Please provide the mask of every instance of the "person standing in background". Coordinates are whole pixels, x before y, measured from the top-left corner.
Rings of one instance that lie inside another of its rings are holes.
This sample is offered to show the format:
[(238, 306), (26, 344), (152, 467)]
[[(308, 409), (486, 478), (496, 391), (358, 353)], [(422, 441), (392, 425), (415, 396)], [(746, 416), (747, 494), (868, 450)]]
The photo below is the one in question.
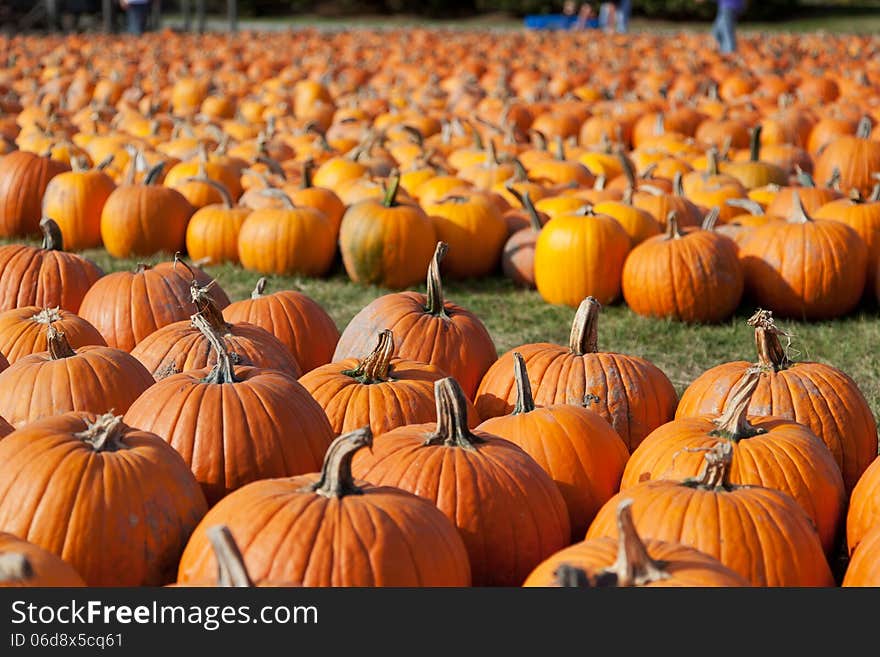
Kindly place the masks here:
[(632, 8), (632, 4), (631, 0), (620, 0), (617, 5), (615, 13), (616, 23), (616, 29), (618, 33), (623, 34), (628, 32), (629, 26), (629, 21)]
[[(718, 44), (720, 53), (729, 54), (736, 51), (736, 22), (738, 17), (745, 8), (745, 0), (717, 0), (718, 9), (715, 21), (712, 28), (712, 33)], [(701, 3), (705, 0), (697, 0)]]
[(603, 2), (600, 7), (600, 15), (599, 22), (602, 29), (608, 32), (624, 33), (628, 32), (630, 13), (631, 15), (631, 0), (615, 0), (613, 1)]
[(120, 0), (120, 4), (122, 8), (126, 12), (128, 31), (131, 34), (139, 36), (143, 34), (146, 29), (150, 11), (151, 0)]

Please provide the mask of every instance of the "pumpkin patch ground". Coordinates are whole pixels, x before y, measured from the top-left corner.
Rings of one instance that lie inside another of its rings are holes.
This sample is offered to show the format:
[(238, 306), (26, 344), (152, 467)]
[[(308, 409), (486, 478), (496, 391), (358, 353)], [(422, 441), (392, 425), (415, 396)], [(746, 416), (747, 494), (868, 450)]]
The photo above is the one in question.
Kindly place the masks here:
[[(498, 30), (413, 29), (147, 34), (137, 39), (99, 34), (1, 36), (0, 46), (0, 456), (0, 586), (581, 586), (877, 586), (880, 549), (880, 497), (877, 425), (880, 408), (880, 36), (742, 33), (735, 56), (717, 53), (704, 33)], [(105, 565), (91, 550), (120, 542), (130, 561)]]

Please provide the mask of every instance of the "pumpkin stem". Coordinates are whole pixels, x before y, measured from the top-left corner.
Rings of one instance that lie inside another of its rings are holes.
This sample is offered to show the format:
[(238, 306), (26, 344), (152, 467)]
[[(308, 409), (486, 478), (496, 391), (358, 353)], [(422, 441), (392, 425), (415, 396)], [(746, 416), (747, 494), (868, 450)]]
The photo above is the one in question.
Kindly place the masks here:
[(135, 274), (141, 274), (148, 270), (152, 268), (150, 264), (141, 262), (138, 262), (133, 272)]
[(680, 197), (684, 197), (683, 178), (682, 174), (679, 170), (674, 174), (673, 183), (673, 187), (674, 195)]
[(241, 552), (228, 526), (224, 525), (216, 525), (206, 529), (206, 535), (211, 544), (218, 567), (217, 585), (223, 587), (251, 587), (255, 586), (248, 572)]
[(262, 297), (267, 284), (267, 280), (266, 277), (261, 277), (257, 282), (255, 287), (251, 295), (251, 299), (258, 299)]
[(581, 303), (574, 317), (569, 342), (569, 349), (577, 355), (581, 355), (598, 352), (598, 318), (602, 307), (599, 301), (593, 296), (588, 296)]
[(667, 240), (674, 239), (680, 239), (685, 236), (678, 225), (677, 216), (677, 211), (671, 210), (667, 216), (667, 228), (665, 236)]
[(617, 506), (618, 552), (616, 562), (596, 575), (596, 586), (609, 586), (620, 587), (643, 586), (649, 583), (669, 578), (669, 574), (665, 571), (666, 563), (655, 560), (650, 556), (644, 543), (637, 532), (633, 521), (631, 508), (633, 503), (632, 499), (625, 499)]
[(111, 165), (115, 158), (115, 154), (112, 153), (107, 156), (94, 167), (96, 171), (103, 171)]
[(555, 153), (554, 154), (555, 159), (559, 161), (565, 161), (565, 152), (564, 141), (561, 135), (556, 135), (554, 142)]
[(216, 362), (212, 369), (201, 382), (208, 384), (231, 384), (239, 381), (235, 374), (233, 357), (226, 345), (222, 334), (205, 314), (200, 312), (191, 317), (191, 324), (194, 328), (198, 329), (209, 343), (215, 354)]
[(877, 183), (873, 188), (871, 194), (867, 200), (873, 203), (880, 202), (880, 183)]
[(791, 223), (798, 223), (805, 224), (813, 221), (811, 217), (810, 218), (804, 207), (799, 194), (795, 191), (792, 198), (793, 209), (792, 214), (788, 220)]
[[(713, 231), (717, 224), (720, 214), (720, 210), (717, 206), (712, 208), (708, 214), (705, 217), (702, 223), (701, 228), (706, 231)], [(673, 210), (670, 215), (674, 212)]]
[(41, 220), (39, 226), (43, 236), (41, 247), (42, 249), (52, 251), (63, 251), (63, 236), (60, 227), (53, 219), (44, 216)]
[(286, 210), (295, 210), (296, 206), (290, 196), (280, 189), (272, 187), (268, 187), (257, 191), (260, 195), (277, 199), (281, 201)]
[(301, 180), (300, 189), (308, 189), (313, 186), (312, 177), (315, 167), (314, 159), (308, 158), (303, 162)]
[(756, 216), (764, 216), (765, 212), (761, 205), (752, 199), (746, 198), (735, 198), (725, 200), (726, 205), (738, 208), (743, 209), (751, 215)]
[(327, 497), (343, 497), (347, 495), (362, 494), (362, 489), (355, 484), (351, 469), (351, 462), (356, 452), (363, 447), (371, 447), (373, 442), (373, 436), (369, 426), (365, 427), (337, 437), (328, 448), (324, 460), (320, 479), (305, 489)]
[(157, 183), (160, 176), (165, 166), (165, 161), (161, 161), (149, 169), (145, 176), (143, 184), (146, 185), (151, 185)]
[(832, 189), (836, 191), (840, 191), (840, 186), (842, 175), (840, 168), (835, 165), (832, 170), (832, 173), (825, 186)]
[(780, 335), (790, 338), (789, 334), (777, 327), (770, 311), (759, 309), (748, 321), (748, 325), (755, 328), (755, 339), (758, 356), (758, 367), (778, 371), (785, 369), (789, 366), (790, 362), (779, 339)]
[(635, 190), (638, 186), (636, 171), (631, 161), (626, 156), (622, 149), (618, 149), (616, 154), (621, 165), (624, 174), (627, 180), (628, 186), (631, 189)]
[(707, 151), (707, 168), (706, 173), (710, 176), (714, 176), (719, 175), (719, 170), (718, 161), (719, 153), (717, 148), (713, 147)]
[(60, 307), (57, 306), (53, 308), (45, 308), (31, 317), (31, 320), (37, 323), (48, 325), (61, 320)]
[(390, 179), (390, 183), (386, 188), (383, 203), (385, 208), (395, 207), (397, 204), (396, 198), (400, 187), (400, 176), (396, 175)]
[(522, 356), (519, 352), (514, 352), (513, 356), (514, 360), (514, 377), (517, 396), (515, 405), (512, 414), (514, 415), (528, 413), (535, 410), (535, 405), (525, 362)]
[(795, 167), (796, 174), (796, 178), (799, 185), (803, 187), (814, 188), (816, 187), (816, 183), (812, 176), (808, 173), (802, 170), (798, 164)]
[(559, 587), (570, 588), (590, 588), (591, 584), (588, 575), (583, 569), (567, 564), (561, 564), (554, 572), (555, 580)]
[(871, 118), (867, 115), (863, 115), (858, 124), (856, 132), (856, 137), (862, 139), (869, 139), (872, 131), (872, 123)]
[(391, 360), (394, 354), (394, 344), (392, 331), (385, 329), (380, 332), (377, 345), (371, 353), (363, 358), (354, 370), (344, 370), (342, 374), (353, 378), (363, 384), (370, 384), (388, 381), (391, 366)]
[(427, 276), (427, 297), (425, 309), (429, 313), (436, 316), (445, 316), (445, 307), (442, 289), (442, 280), (440, 274), (440, 264), (448, 250), (448, 244), (442, 241), (437, 243), (432, 259), (429, 265)]
[(125, 448), (122, 437), (126, 427), (120, 415), (115, 415), (111, 412), (99, 416), (93, 421), (86, 419), (87, 429), (74, 434), (75, 437), (90, 445), (95, 452), (112, 452)]
[(765, 433), (765, 430), (755, 427), (748, 422), (747, 416), (748, 408), (754, 393), (760, 381), (762, 371), (760, 367), (750, 367), (731, 390), (723, 409), (721, 416), (713, 421), (718, 428), (712, 431), (709, 435), (721, 437), (734, 442), (757, 435)]
[(275, 159), (268, 156), (265, 152), (255, 157), (255, 162), (264, 164), (268, 168), (269, 172), (279, 177), (286, 182), (287, 178), (287, 175), (281, 164)]
[(201, 172), (196, 176), (188, 177), (182, 180), (181, 184), (186, 183), (197, 182), (208, 185), (214, 189), (220, 194), (224, 206), (227, 210), (233, 208), (233, 200), (228, 190), (225, 185), (208, 177)]
[(475, 450), (474, 445), (485, 442), (485, 440), (471, 432), (468, 426), (468, 417), (467, 400), (458, 382), (453, 377), (447, 377), (434, 382), (437, 417), (436, 430), (427, 436), (424, 445), (443, 445), (471, 450)]
[(64, 333), (55, 328), (53, 324), (49, 324), (46, 330), (46, 334), (48, 350), (50, 357), (53, 361), (74, 356), (77, 354), (70, 344)]
[(730, 441), (723, 440), (706, 450), (705, 465), (701, 474), (696, 477), (683, 480), (682, 485), (697, 487), (712, 490), (723, 489), (727, 490), (731, 488), (728, 478), (733, 456), (733, 448)]
[(761, 141), (762, 127), (760, 124), (753, 127), (750, 131), (750, 162), (756, 162), (760, 161)]
[(0, 553), (0, 583), (23, 582), (33, 578), (35, 574), (32, 565), (26, 555), (14, 552)]

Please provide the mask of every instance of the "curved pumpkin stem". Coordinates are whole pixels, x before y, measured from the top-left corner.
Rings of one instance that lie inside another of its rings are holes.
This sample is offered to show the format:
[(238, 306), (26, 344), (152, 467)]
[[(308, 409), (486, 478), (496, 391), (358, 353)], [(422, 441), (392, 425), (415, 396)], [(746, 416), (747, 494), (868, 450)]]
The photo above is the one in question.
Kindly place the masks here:
[(384, 382), (388, 380), (391, 367), (391, 360), (394, 354), (394, 344), (392, 331), (385, 329), (380, 332), (377, 345), (371, 353), (363, 358), (354, 370), (344, 370), (342, 374), (354, 378), (362, 384), (370, 384)]
[(519, 352), (514, 352), (513, 356), (514, 362), (514, 377), (516, 390), (517, 394), (516, 401), (512, 414), (514, 415), (527, 413), (535, 410), (535, 405), (525, 362), (522, 356)]
[(596, 585), (620, 587), (642, 586), (657, 581), (669, 578), (664, 562), (655, 560), (650, 556), (644, 543), (637, 532), (633, 521), (631, 508), (633, 503), (632, 499), (624, 499), (618, 505), (616, 517), (618, 532), (618, 554), (615, 563), (598, 574), (596, 578)]
[(595, 297), (589, 296), (582, 301), (574, 318), (570, 335), (569, 346), (570, 350), (577, 355), (581, 355), (598, 352), (598, 317), (602, 307), (600, 303)]
[(440, 241), (436, 245), (434, 254), (428, 268), (427, 279), (427, 299), (425, 308), (426, 312), (436, 316), (445, 316), (445, 307), (442, 289), (442, 281), (440, 273), (440, 265), (448, 250), (448, 243)]
[(795, 191), (792, 198), (793, 207), (792, 216), (787, 220), (791, 223), (801, 223), (803, 224), (814, 221), (807, 213), (803, 205), (799, 194)]
[(638, 187), (637, 175), (634, 167), (631, 161), (626, 156), (622, 149), (618, 149), (616, 154), (621, 165), (624, 174), (627, 180), (628, 186), (629, 189), (636, 190)]
[(752, 199), (746, 198), (735, 198), (724, 201), (726, 205), (744, 210), (754, 216), (764, 216), (765, 212), (761, 205)]
[(255, 287), (251, 294), (251, 299), (258, 299), (262, 297), (266, 287), (267, 283), (267, 277), (261, 277), (257, 282)]
[(666, 240), (675, 239), (680, 239), (684, 237), (684, 234), (679, 227), (677, 219), (677, 211), (673, 210), (667, 214), (667, 229), (665, 234)]
[(685, 196), (684, 192), (683, 183), (683, 177), (681, 172), (677, 171), (674, 175), (673, 180), (673, 191), (675, 196), (681, 197)]
[(688, 486), (697, 487), (710, 490), (728, 490), (732, 488), (728, 480), (730, 468), (732, 463), (733, 448), (730, 441), (723, 440), (706, 450), (704, 470), (697, 477), (685, 479), (682, 484)]
[(231, 195), (225, 185), (208, 177), (200, 172), (198, 175), (189, 177), (183, 179), (180, 184), (184, 184), (196, 182), (208, 185), (214, 189), (220, 194), (224, 206), (227, 210), (233, 208), (233, 201)]
[(161, 161), (148, 170), (145, 176), (143, 184), (146, 185), (150, 185), (158, 183), (159, 176), (160, 176), (165, 166), (165, 161)]
[(434, 385), (437, 415), (437, 429), (426, 438), (424, 445), (443, 445), (471, 450), (475, 449), (474, 445), (485, 442), (482, 438), (472, 433), (468, 426), (468, 411), (466, 398), (458, 382), (452, 376), (436, 381)]
[(107, 413), (97, 417), (94, 421), (86, 420), (87, 428), (83, 431), (74, 434), (75, 437), (90, 445), (95, 452), (111, 452), (126, 448), (122, 440), (126, 426), (122, 420), (122, 416)]
[(296, 206), (290, 196), (282, 190), (274, 187), (268, 187), (257, 191), (257, 193), (263, 196), (274, 198), (280, 200), (286, 210), (295, 210)]
[(324, 460), (320, 479), (306, 489), (326, 497), (343, 497), (347, 495), (362, 494), (362, 489), (356, 486), (351, 470), (351, 462), (355, 454), (360, 448), (372, 446), (373, 437), (369, 425), (338, 437), (328, 447)]
[(785, 369), (791, 364), (779, 340), (779, 336), (790, 337), (789, 334), (777, 327), (770, 311), (758, 309), (754, 315), (748, 319), (748, 325), (755, 328), (755, 339), (758, 358), (758, 367), (775, 371), (779, 371)]
[(52, 324), (48, 324), (46, 331), (47, 345), (50, 358), (53, 361), (71, 357), (77, 355), (63, 332), (58, 330)]
[(230, 384), (239, 381), (235, 374), (233, 357), (226, 345), (222, 334), (206, 315), (200, 312), (191, 317), (191, 324), (194, 328), (198, 329), (209, 343), (216, 357), (216, 363), (202, 382), (208, 384)]
[(386, 188), (382, 204), (387, 208), (394, 207), (397, 205), (397, 197), (400, 186), (400, 175), (395, 175), (390, 179), (390, 183)]
[(569, 564), (561, 564), (554, 572), (554, 577), (556, 582), (559, 587), (570, 588), (590, 588), (591, 584), (587, 573), (582, 569)]
[(52, 251), (63, 251), (63, 235), (59, 226), (54, 220), (45, 216), (41, 220), (39, 226), (43, 236), (41, 247), (42, 249)]
[(247, 570), (242, 554), (227, 525), (215, 525), (206, 530), (206, 536), (211, 544), (218, 567), (217, 584), (221, 587), (251, 587), (255, 586)]
[(701, 225), (702, 230), (709, 231), (714, 231), (720, 216), (720, 209), (716, 206), (711, 209), (709, 213), (705, 217)]
[(5, 552), (0, 555), (0, 583), (6, 583), (23, 582), (33, 578), (35, 574), (32, 565), (26, 555), (15, 552)]
[(766, 433), (766, 430), (755, 427), (748, 422), (747, 416), (748, 408), (754, 393), (760, 381), (762, 370), (758, 367), (750, 367), (731, 390), (723, 409), (721, 416), (714, 421), (717, 427), (709, 435), (721, 437), (734, 442), (757, 435)]
[(707, 157), (707, 164), (706, 175), (711, 176), (715, 176), (719, 175), (719, 153), (717, 148), (713, 147), (707, 151), (706, 159)]

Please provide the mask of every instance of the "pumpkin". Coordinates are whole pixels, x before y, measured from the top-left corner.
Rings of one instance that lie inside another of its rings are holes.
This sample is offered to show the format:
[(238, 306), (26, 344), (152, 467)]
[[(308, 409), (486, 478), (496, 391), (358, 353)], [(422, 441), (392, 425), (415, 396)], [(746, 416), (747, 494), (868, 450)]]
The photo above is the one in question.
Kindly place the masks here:
[(37, 306), (27, 306), (0, 313), (0, 353), (5, 354), (9, 364), (29, 355), (47, 351), (46, 327), (51, 324), (64, 333), (71, 346), (77, 348), (89, 345), (106, 346), (106, 342), (97, 330), (89, 323), (71, 312), (57, 308), (41, 308)]
[(791, 497), (781, 491), (759, 486), (736, 486), (729, 481), (733, 447), (729, 441), (720, 441), (705, 454), (705, 467), (697, 477), (681, 481), (661, 480), (643, 482), (615, 496), (603, 506), (587, 533), (587, 540), (617, 535), (616, 510), (623, 499), (632, 499), (633, 524), (640, 535), (646, 539), (669, 541), (692, 547), (713, 557), (748, 580), (752, 586), (787, 586), (810, 587), (832, 586), (834, 582), (817, 533), (809, 517)]
[(694, 203), (684, 196), (682, 185), (682, 174), (676, 174), (673, 186), (673, 193), (666, 193), (662, 190), (643, 185), (633, 194), (633, 205), (648, 212), (661, 224), (661, 231), (666, 229), (665, 223), (670, 212), (674, 211), (681, 227), (700, 226), (703, 217), (701, 211)]
[(204, 496), (180, 456), (155, 435), (128, 426), (112, 414), (67, 413), (35, 422), (0, 440), (0, 530), (15, 534), (62, 558), (80, 574), (88, 586), (159, 586), (174, 581), (175, 568), (188, 538), (207, 508)]
[(849, 507), (846, 520), (846, 533), (847, 545), (850, 555), (858, 546), (860, 542), (873, 527), (880, 526), (880, 457), (874, 459), (862, 474), (853, 488), (849, 500)]
[(875, 174), (880, 170), (880, 141), (871, 138), (872, 123), (869, 117), (863, 117), (858, 126), (855, 135), (842, 136), (830, 142), (816, 159), (815, 174), (818, 180), (828, 180), (833, 177), (835, 171), (839, 172), (839, 179), (841, 187), (846, 190), (856, 188), (862, 195), (869, 196), (876, 182)]
[(226, 162), (215, 152), (212, 157), (208, 155), (206, 146), (203, 142), (198, 148), (198, 154), (196, 158), (183, 162), (178, 163), (169, 168), (163, 182), (166, 187), (178, 188), (189, 179), (197, 178), (202, 180), (206, 179), (215, 182), (227, 192), (233, 201), (237, 199), (242, 195), (242, 189), (237, 168)]
[[(388, 329), (380, 331), (376, 347), (361, 359), (350, 358), (318, 367), (302, 377), (300, 382), (324, 409), (336, 435), (353, 431), (355, 427), (369, 426), (374, 435), (380, 435), (400, 426), (436, 421), (434, 394), (434, 382), (448, 375), (434, 365), (394, 357), (394, 336)], [(480, 422), (472, 405), (468, 400), (468, 426), (475, 426)]]
[(534, 257), (536, 242), (544, 223), (531, 200), (527, 190), (520, 195), (522, 204), (529, 218), (529, 223), (525, 226), (516, 230), (508, 238), (503, 246), (501, 260), (503, 273), (516, 284), (524, 287), (535, 288)]
[(24, 306), (35, 305), (42, 307), (59, 307), (74, 313), (78, 311), (86, 293), (95, 282), (102, 277), (103, 272), (97, 265), (79, 255), (63, 252), (63, 237), (57, 223), (46, 217), (40, 223), (40, 228), (43, 232), (43, 241), (39, 248), (23, 244), (11, 244), (0, 247), (0, 312)]
[(517, 396), (513, 412), (509, 415), (487, 419), (476, 429), (507, 439), (525, 450), (555, 481), (567, 505), (573, 540), (582, 537), (599, 508), (618, 491), (621, 476), (629, 455), (628, 448), (608, 422), (597, 413), (586, 407), (569, 404), (558, 404), (545, 407), (536, 407), (532, 394), (524, 360), (519, 353), (514, 353), (514, 374)]
[(59, 173), (49, 181), (42, 199), (42, 213), (56, 221), (64, 237), (66, 247), (74, 251), (99, 247), (101, 243), (100, 223), (103, 207), (116, 186), (114, 181), (100, 166), (89, 169), (75, 161), (73, 171)]
[(241, 226), (238, 238), (238, 256), (243, 268), (267, 274), (322, 276), (329, 270), (335, 253), (334, 228), (322, 212), (312, 208), (296, 207), (288, 196), (279, 190), (266, 189), (261, 193), (279, 198), (284, 206), (280, 208), (271, 207), (255, 210), (248, 215)]
[(649, 238), (660, 234), (660, 223), (648, 212), (634, 206), (632, 200), (632, 193), (628, 192), (622, 201), (604, 201), (596, 204), (592, 207), (593, 213), (611, 216), (621, 225), (630, 237), (631, 247), (634, 248)]
[(331, 362), (339, 337), (339, 332), (332, 318), (320, 305), (304, 293), (294, 290), (281, 290), (264, 295), (267, 279), (263, 277), (259, 279), (250, 298), (232, 303), (222, 311), (227, 322), (234, 323), (246, 322), (263, 328), (281, 341), (290, 351), (304, 373)]
[(622, 291), (627, 304), (635, 313), (648, 317), (670, 318), (687, 322), (699, 323), (719, 322), (731, 316), (738, 306), (743, 292), (744, 278), (735, 243), (728, 238), (712, 231), (698, 228), (681, 230), (673, 212), (667, 220), (666, 235), (652, 237), (632, 250), (626, 260), (622, 275)]
[(849, 198), (835, 200), (823, 205), (812, 214), (815, 219), (834, 220), (847, 224), (855, 230), (866, 245), (868, 252), (867, 269), (868, 273), (865, 290), (866, 295), (871, 295), (876, 292), (875, 277), (872, 273), (877, 271), (880, 264), (880, 182), (875, 187), (870, 197), (865, 198), (855, 189)]
[(756, 229), (741, 251), (747, 284), (751, 294), (757, 303), (781, 316), (809, 319), (825, 319), (841, 316), (855, 308), (861, 298), (866, 282), (868, 252), (865, 243), (852, 228), (838, 221), (814, 220), (806, 212), (795, 194), (795, 211), (786, 222), (771, 222)]
[[(799, 422), (812, 430), (829, 448), (842, 472), (847, 492), (851, 491), (861, 475), (876, 456), (878, 447), (876, 424), (869, 405), (856, 384), (848, 375), (829, 365), (813, 362), (792, 362), (780, 342), (780, 337), (790, 337), (777, 327), (770, 311), (759, 310), (748, 321), (754, 327), (758, 358), (757, 366), (762, 370), (761, 381), (752, 396), (748, 411), (750, 415), (765, 417), (770, 416)], [(700, 375), (684, 392), (676, 412), (676, 418), (719, 415), (735, 383), (753, 363), (738, 361), (717, 366)]]
[[(794, 216), (801, 206), (808, 213), (816, 212), (820, 207), (843, 197), (841, 193), (833, 189), (826, 187), (805, 186), (780, 188), (773, 186), (768, 189), (776, 189), (770, 201), (766, 203), (765, 210), (766, 214), (785, 218)], [(749, 195), (753, 194), (758, 190), (753, 190)]]
[(762, 125), (757, 125), (750, 130), (749, 160), (745, 161), (733, 161), (720, 163), (719, 168), (722, 173), (733, 177), (739, 181), (746, 190), (763, 187), (769, 184), (785, 185), (787, 181), (787, 176), (785, 171), (775, 164), (761, 160), (761, 143)]
[(640, 482), (659, 478), (678, 479), (699, 474), (703, 459), (696, 453), (707, 450), (720, 439), (731, 441), (733, 449), (733, 459), (729, 476), (732, 484), (765, 486), (787, 493), (801, 506), (814, 522), (826, 553), (830, 554), (834, 547), (846, 500), (843, 478), (831, 452), (809, 428), (795, 422), (768, 417), (746, 417), (752, 396), (761, 380), (761, 368), (753, 367), (746, 371), (730, 392), (720, 417), (684, 417), (663, 425), (650, 434), (633, 453), (623, 475), (621, 487), (624, 491)]
[(42, 216), (41, 203), (48, 184), (53, 177), (70, 169), (65, 163), (24, 151), (16, 151), (0, 158), (0, 237), (18, 237), (38, 233)]
[[(197, 281), (193, 281), (191, 295), (198, 314), (224, 342), (235, 356), (236, 363), (281, 371), (296, 379), (301, 373), (301, 369), (287, 347), (265, 329), (245, 322), (232, 324), (225, 321), (219, 308), (210, 296), (208, 287), (201, 287)], [(178, 373), (201, 369), (214, 364), (216, 355), (207, 334), (199, 329), (195, 320), (191, 319), (170, 324), (158, 329), (140, 341), (130, 354), (138, 359), (157, 381)]]
[(157, 434), (178, 451), (191, 469), (211, 505), (245, 484), (261, 479), (290, 476), (311, 472), (318, 468), (333, 435), (323, 410), (293, 378), (282, 371), (242, 366), (235, 367), (226, 339), (213, 324), (209, 313), (203, 311), (193, 317), (193, 323), (212, 352), (213, 367), (194, 368), (165, 378), (136, 400), (125, 415), (126, 422)]
[(507, 235), (507, 224), (499, 210), (485, 194), (460, 191), (444, 197), (433, 203), (424, 205), (423, 209), (432, 219), (438, 240), (448, 243), (451, 249), (443, 262), (443, 271), (448, 276), (454, 278), (481, 277), (493, 272), (497, 267)]
[(65, 335), (49, 323), (45, 331), (48, 351), (25, 356), (0, 374), (0, 415), (16, 428), (45, 417), (71, 411), (85, 411), (94, 413), (125, 412), (134, 400), (153, 383), (153, 379), (138, 361), (124, 351), (104, 346), (85, 346), (76, 351), (70, 345)]
[(630, 237), (620, 224), (611, 217), (594, 213), (585, 215), (574, 214), (558, 216), (544, 226), (536, 242), (534, 263), (536, 287), (542, 298), (550, 304), (564, 304), (575, 308), (585, 296), (594, 296), (602, 303), (612, 303), (620, 295), (622, 270), (631, 245)]
[(678, 399), (673, 385), (660, 369), (643, 358), (610, 352), (600, 352), (598, 346), (598, 318), (602, 306), (594, 297), (587, 297), (581, 304), (575, 316), (568, 346), (544, 343), (521, 345), (501, 356), (482, 379), (475, 402), (478, 415), (485, 420), (510, 413), (515, 408), (517, 392), (513, 372), (514, 353), (520, 353), (528, 369), (530, 385), (536, 404), (547, 406), (562, 404), (584, 405), (589, 402), (590, 408), (609, 422), (631, 451), (653, 430), (673, 418)]
[(434, 382), (438, 422), (400, 427), (375, 438), (371, 452), (361, 451), (355, 455), (352, 465), (354, 476), (411, 492), (435, 504), (458, 528), (468, 550), (474, 586), (518, 586), (536, 565), (569, 543), (570, 527), (565, 502), (550, 476), (521, 448), (495, 435), (468, 428), (466, 399), (460, 386), (451, 377)]
[(476, 315), (464, 308), (444, 300), (440, 272), (440, 264), (448, 248), (444, 242), (438, 242), (428, 269), (426, 295), (410, 291), (388, 294), (375, 300), (356, 314), (342, 333), (333, 357), (334, 362), (349, 358), (357, 358), (368, 352), (377, 332), (387, 328), (393, 332), (397, 357), (435, 365), (456, 379), (465, 391), (467, 398), (472, 399), (482, 377), (497, 357), (494, 344), (486, 328)]
[(853, 553), (847, 567), (842, 583), (842, 587), (880, 587), (880, 536), (880, 525), (877, 525), (865, 536)]
[(177, 260), (152, 266), (141, 263), (132, 271), (118, 271), (103, 277), (84, 298), (79, 313), (81, 317), (96, 327), (109, 345), (129, 352), (142, 340), (163, 326), (189, 318), (192, 313), (190, 286), (193, 275), (200, 285), (208, 288), (208, 292), (221, 310), (230, 304), (224, 291), (205, 272), (194, 266), (184, 267), (182, 262)]
[(339, 234), (339, 244), (345, 270), (352, 281), (395, 289), (407, 287), (416, 283), (422, 277), (426, 264), (431, 260), (431, 251), (437, 242), (434, 224), (421, 208), (415, 205), (397, 203), (396, 198), (399, 187), (399, 178), (393, 178), (382, 201), (367, 199), (348, 208), (343, 217)]
[(5, 532), (0, 532), (0, 588), (21, 587), (84, 587), (85, 583), (76, 571), (56, 555), (36, 545)]
[(731, 587), (750, 586), (745, 578), (721, 564), (718, 560), (690, 547), (674, 542), (641, 539), (632, 520), (632, 500), (622, 500), (617, 507), (617, 540), (605, 537), (579, 542), (560, 551), (537, 566), (524, 582), (523, 587), (567, 586), (566, 581), (571, 582), (572, 570), (580, 570), (582, 584), (591, 587), (630, 587), (634, 586), (675, 587)]
[(220, 203), (207, 205), (197, 210), (192, 216), (187, 226), (185, 240), (188, 255), (194, 260), (200, 261), (205, 260), (213, 264), (228, 262), (237, 264), (239, 260), (239, 234), (244, 222), (251, 212), (250, 208), (233, 205), (232, 198), (224, 187), (218, 185), (217, 190), (222, 199)]
[(184, 248), (187, 224), (194, 210), (185, 197), (176, 190), (159, 184), (159, 177), (165, 164), (161, 162), (148, 172), (141, 184), (135, 184), (133, 178), (134, 166), (129, 169), (131, 173), (125, 182), (115, 189), (106, 200), (101, 214), (100, 231), (103, 244), (110, 255), (119, 258), (129, 258), (135, 256), (150, 256), (161, 252), (174, 253)]
[(303, 164), (301, 183), (296, 187), (288, 185), (284, 188), (294, 205), (316, 209), (325, 215), (334, 229), (334, 241), (338, 236), (346, 207), (334, 191), (314, 186), (312, 179), (313, 162), (309, 160)]
[(352, 476), (351, 459), (373, 440), (367, 428), (338, 437), (327, 451), (321, 473), (254, 482), (227, 496), (211, 509), (194, 532), (180, 560), (178, 582), (211, 581), (218, 571), (205, 530), (220, 523), (227, 525), (243, 548), (243, 561), (254, 580), (296, 581), (307, 587), (328, 586), (469, 586), (472, 577), (464, 544), (450, 521), (429, 502), (397, 488), (356, 481)]

